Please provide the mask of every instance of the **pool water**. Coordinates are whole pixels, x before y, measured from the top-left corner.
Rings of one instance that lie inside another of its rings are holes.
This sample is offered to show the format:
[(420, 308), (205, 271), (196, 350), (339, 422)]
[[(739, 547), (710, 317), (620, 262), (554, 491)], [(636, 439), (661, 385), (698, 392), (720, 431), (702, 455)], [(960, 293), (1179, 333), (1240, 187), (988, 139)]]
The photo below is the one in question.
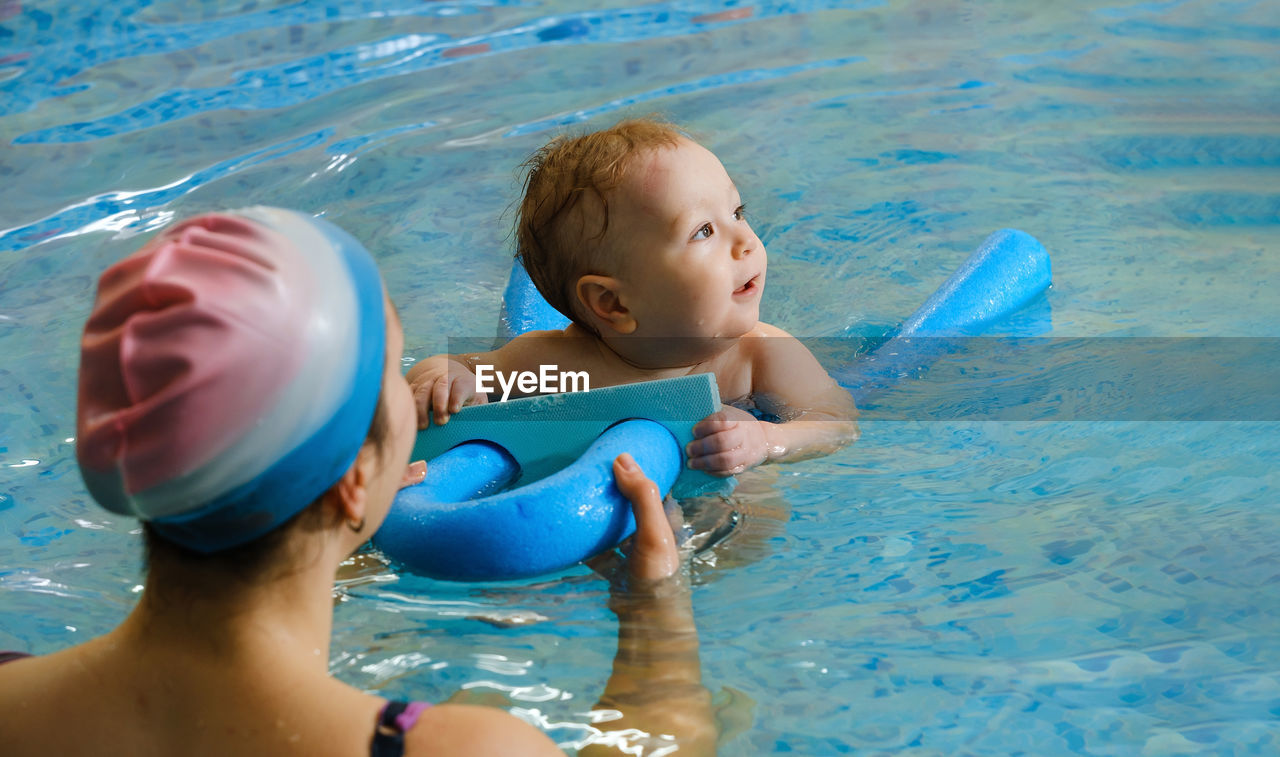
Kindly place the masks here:
[[(0, 0), (0, 649), (54, 650), (108, 630), (124, 616), (141, 590), (136, 526), (90, 503), (72, 458), (77, 340), (97, 272), (178, 215), (263, 202), (324, 214), (370, 245), (407, 325), (407, 361), (445, 349), (448, 338), (492, 334), (508, 264), (517, 165), (555, 132), (606, 125), (624, 114), (663, 113), (693, 129), (734, 175), (772, 260), (762, 317), (802, 337), (879, 333), (911, 312), (990, 231), (1012, 225), (1036, 236), (1054, 256), (1049, 337), (1280, 337), (1280, 10), (1274, 2), (862, 2), (606, 4), (600, 11), (538, 2), (133, 2), (97, 4)], [(743, 525), (692, 566), (704, 682), (721, 706), (722, 754), (1280, 754), (1280, 430), (1274, 418), (1186, 422), (1139, 420), (974, 421), (960, 413), (945, 420), (867, 416), (859, 443), (828, 458), (762, 470), (742, 484)], [(612, 660), (617, 631), (604, 584), (582, 568), (530, 582), (455, 586), (397, 573), (369, 554), (354, 563), (339, 592), (332, 671), (367, 691), (438, 701), (459, 690), (500, 698), (567, 746), (584, 739)]]

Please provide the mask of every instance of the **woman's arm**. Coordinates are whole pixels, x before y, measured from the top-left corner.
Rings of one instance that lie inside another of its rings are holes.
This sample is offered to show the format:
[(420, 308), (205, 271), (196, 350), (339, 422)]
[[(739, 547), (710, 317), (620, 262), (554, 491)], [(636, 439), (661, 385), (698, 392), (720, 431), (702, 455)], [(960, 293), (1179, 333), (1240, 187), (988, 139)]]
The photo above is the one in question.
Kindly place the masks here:
[(587, 757), (637, 753), (623, 750), (630, 745), (645, 744), (652, 748), (677, 744), (681, 755), (715, 755), (717, 735), (710, 694), (701, 682), (698, 640), (687, 579), (680, 575), (681, 559), (656, 486), (644, 476), (627, 454), (616, 459), (613, 472), (619, 489), (632, 503), (638, 525), (622, 575), (613, 584), (610, 607), (619, 618), (619, 640), (612, 673), (595, 708), (600, 734), (578, 753)]

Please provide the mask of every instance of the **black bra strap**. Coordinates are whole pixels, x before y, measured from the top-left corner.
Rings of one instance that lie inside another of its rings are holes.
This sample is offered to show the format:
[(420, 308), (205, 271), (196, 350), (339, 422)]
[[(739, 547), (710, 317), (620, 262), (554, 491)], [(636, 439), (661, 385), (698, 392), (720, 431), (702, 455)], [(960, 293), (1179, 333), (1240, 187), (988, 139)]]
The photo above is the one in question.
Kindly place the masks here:
[(404, 749), (404, 735), (395, 720), (407, 709), (408, 702), (402, 701), (389, 701), (382, 711), (371, 745), (370, 753), (371, 757), (402, 757)]
[(0, 664), (23, 658), (30, 657), (30, 654), (24, 652), (14, 651), (0, 651)]

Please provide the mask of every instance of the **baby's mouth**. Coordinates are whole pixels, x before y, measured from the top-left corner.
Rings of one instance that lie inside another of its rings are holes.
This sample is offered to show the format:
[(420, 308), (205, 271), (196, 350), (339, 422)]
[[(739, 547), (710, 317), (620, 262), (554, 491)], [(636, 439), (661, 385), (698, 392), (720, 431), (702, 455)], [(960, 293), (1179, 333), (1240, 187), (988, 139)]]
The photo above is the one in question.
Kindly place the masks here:
[(734, 290), (733, 295), (735, 296), (751, 294), (755, 293), (759, 288), (758, 282), (759, 276), (758, 274), (750, 279), (740, 287)]

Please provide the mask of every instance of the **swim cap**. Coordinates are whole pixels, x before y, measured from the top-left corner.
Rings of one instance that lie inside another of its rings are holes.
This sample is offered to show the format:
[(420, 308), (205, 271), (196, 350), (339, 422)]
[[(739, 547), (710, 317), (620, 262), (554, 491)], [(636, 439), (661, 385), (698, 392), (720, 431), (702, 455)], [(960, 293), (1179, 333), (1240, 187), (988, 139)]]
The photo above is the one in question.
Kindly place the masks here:
[(382, 387), (385, 355), (384, 298), (380, 275), (369, 253), (347, 233), (325, 221), (284, 209), (258, 207), (194, 217), (168, 229), (104, 273), (81, 341), (76, 456), (89, 493), (107, 510), (146, 519), (166, 539), (207, 554), (252, 541), (302, 510), (335, 483), (352, 464), (367, 435)]

